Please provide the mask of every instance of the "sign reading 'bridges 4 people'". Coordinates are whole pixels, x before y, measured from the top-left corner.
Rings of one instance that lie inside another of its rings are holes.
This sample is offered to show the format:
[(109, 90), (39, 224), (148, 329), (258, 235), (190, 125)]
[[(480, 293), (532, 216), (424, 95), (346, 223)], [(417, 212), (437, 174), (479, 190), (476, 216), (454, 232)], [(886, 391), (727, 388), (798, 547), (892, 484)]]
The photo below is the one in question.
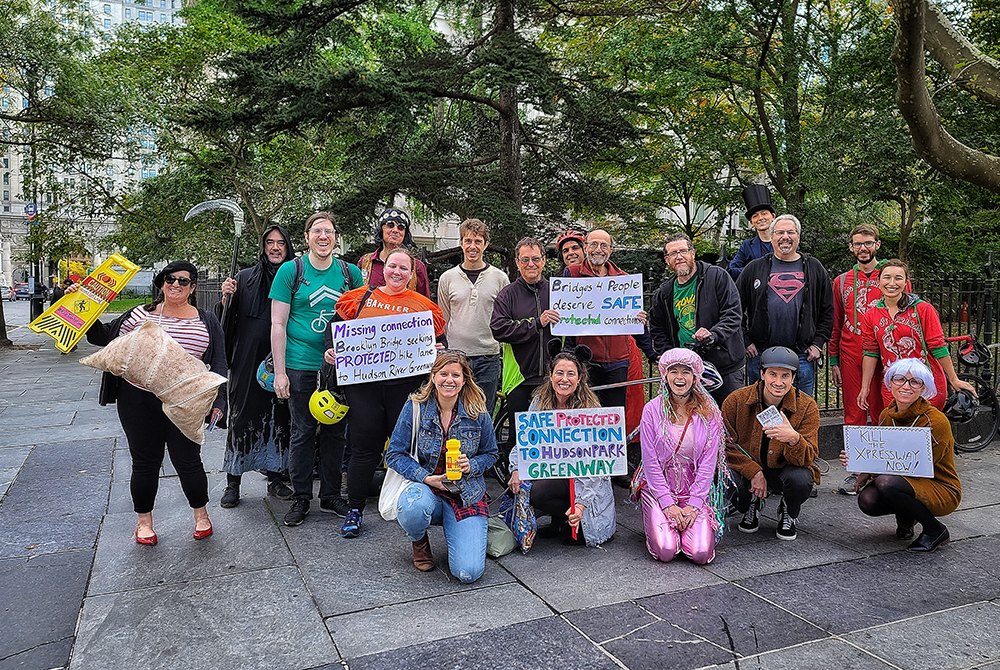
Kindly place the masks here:
[(360, 319), (333, 323), (333, 346), (336, 356), (336, 372), (338, 384), (345, 385), (401, 378), (429, 373), (436, 356), (433, 316), (430, 311)]
[(848, 460), (847, 471), (852, 472), (882, 474), (894, 474), (918, 477), (934, 477), (931, 429), (927, 427), (858, 426), (844, 426), (844, 442)]
[(643, 283), (641, 274), (616, 276), (571, 278), (567, 277), (550, 277), (550, 308), (560, 313), (560, 322), (552, 325), (551, 332), (557, 336), (641, 334), (644, 328), (637, 315), (643, 308)]
[(555, 479), (560, 478), (625, 475), (627, 471), (624, 407), (557, 410), (515, 413), (516, 446), (519, 456), (519, 479)]

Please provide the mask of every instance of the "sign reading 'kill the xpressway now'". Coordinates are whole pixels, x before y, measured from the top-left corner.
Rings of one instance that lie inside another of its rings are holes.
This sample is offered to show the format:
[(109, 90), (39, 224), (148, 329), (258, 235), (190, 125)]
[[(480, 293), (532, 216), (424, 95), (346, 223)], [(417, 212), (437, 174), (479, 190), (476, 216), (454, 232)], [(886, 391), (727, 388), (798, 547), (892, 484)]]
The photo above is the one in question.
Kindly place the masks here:
[(929, 478), (934, 476), (931, 428), (927, 427), (858, 426), (844, 426), (844, 442), (848, 460), (847, 471), (852, 472), (882, 474), (893, 474)]

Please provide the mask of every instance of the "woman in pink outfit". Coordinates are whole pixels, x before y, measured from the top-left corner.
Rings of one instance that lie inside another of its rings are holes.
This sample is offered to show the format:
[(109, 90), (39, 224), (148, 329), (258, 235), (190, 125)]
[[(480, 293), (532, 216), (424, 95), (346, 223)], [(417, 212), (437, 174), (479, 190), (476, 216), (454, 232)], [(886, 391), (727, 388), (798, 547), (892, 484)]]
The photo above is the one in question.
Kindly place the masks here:
[(719, 409), (701, 383), (704, 365), (700, 357), (689, 349), (675, 348), (664, 353), (658, 362), (661, 379), (660, 394), (645, 405), (641, 423), (641, 446), (645, 483), (639, 490), (648, 550), (655, 559), (666, 562), (682, 552), (697, 564), (707, 564), (714, 559), (717, 532), (721, 537), (725, 508), (723, 494), (726, 480), (730, 478), (725, 458), (723, 421)]

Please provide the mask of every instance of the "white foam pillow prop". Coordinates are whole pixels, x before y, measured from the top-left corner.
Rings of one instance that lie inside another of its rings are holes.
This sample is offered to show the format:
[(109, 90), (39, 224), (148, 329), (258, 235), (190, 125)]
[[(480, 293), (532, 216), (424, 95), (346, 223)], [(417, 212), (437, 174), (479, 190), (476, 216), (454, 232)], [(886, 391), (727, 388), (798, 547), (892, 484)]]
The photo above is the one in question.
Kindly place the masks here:
[(100, 351), (80, 360), (82, 364), (111, 373), (145, 388), (157, 396), (163, 403), (164, 414), (191, 440), (200, 445), (205, 441), (204, 420), (211, 410), (220, 386), (226, 382), (226, 378), (210, 371), (202, 361), (189, 354), (156, 323), (147, 319), (140, 327), (112, 341)]

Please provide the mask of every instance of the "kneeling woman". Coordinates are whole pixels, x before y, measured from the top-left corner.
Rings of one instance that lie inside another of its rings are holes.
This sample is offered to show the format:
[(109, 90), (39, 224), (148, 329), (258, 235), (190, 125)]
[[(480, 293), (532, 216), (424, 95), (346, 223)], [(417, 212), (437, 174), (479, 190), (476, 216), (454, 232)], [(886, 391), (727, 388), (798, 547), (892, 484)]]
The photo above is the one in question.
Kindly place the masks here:
[[(409, 397), (418, 403), (420, 411), (416, 461), (410, 456), (413, 421), (413, 401), (404, 405), (390, 439), (386, 460), (387, 466), (413, 482), (400, 493), (396, 518), (413, 543), (413, 561), (418, 570), (429, 571), (435, 567), (426, 530), (431, 524), (442, 525), (447, 543), (450, 571), (463, 583), (475, 582), (484, 572), (489, 512), (483, 475), (496, 461), (498, 452), (491, 419), (486, 410), (484, 394), (474, 382), (468, 361), (462, 353), (446, 351), (439, 355), (431, 369), (430, 380)], [(445, 471), (446, 442), (457, 438), (461, 443), (461, 455), (456, 460), (463, 474), (458, 481), (447, 481)]]
[[(946, 416), (928, 401), (938, 395), (933, 372), (917, 358), (902, 358), (889, 365), (884, 374), (884, 384), (894, 400), (882, 413), (879, 426), (931, 427), (934, 474), (932, 478), (913, 477), (885, 474), (860, 474), (857, 480), (858, 502), (861, 511), (870, 516), (896, 515), (896, 538), (903, 540), (913, 539), (915, 523), (920, 522), (922, 532), (906, 549), (916, 552), (931, 552), (951, 539), (948, 530), (937, 518), (952, 513), (961, 501), (961, 486), (954, 464), (954, 441), (950, 424)], [(841, 461), (846, 467), (847, 456), (841, 451)]]
[(682, 552), (697, 564), (707, 564), (715, 558), (715, 532), (721, 528), (720, 513), (724, 514), (721, 491), (727, 476), (724, 443), (724, 427), (720, 410), (701, 383), (705, 367), (700, 357), (688, 349), (676, 348), (667, 351), (660, 357), (661, 393), (645, 405), (640, 427), (642, 459), (646, 483), (639, 491), (648, 550), (655, 559), (666, 562)]
[[(529, 500), (532, 506), (543, 514), (551, 515), (551, 525), (540, 533), (552, 538), (562, 533), (567, 524), (574, 529), (583, 529), (576, 541), (566, 537), (566, 543), (596, 546), (610, 539), (616, 529), (616, 513), (610, 477), (588, 477), (574, 479), (575, 507), (571, 507), (569, 479), (554, 479), (534, 480), (530, 483)], [(595, 408), (602, 406), (587, 384), (587, 367), (574, 353), (563, 351), (552, 358), (549, 377), (534, 392), (528, 411), (538, 411)], [(512, 449), (509, 463), (512, 474), (509, 483), (512, 492), (518, 493), (522, 484), (518, 473), (519, 457), (517, 449)], [(589, 361), (590, 351), (586, 346), (578, 348)]]

